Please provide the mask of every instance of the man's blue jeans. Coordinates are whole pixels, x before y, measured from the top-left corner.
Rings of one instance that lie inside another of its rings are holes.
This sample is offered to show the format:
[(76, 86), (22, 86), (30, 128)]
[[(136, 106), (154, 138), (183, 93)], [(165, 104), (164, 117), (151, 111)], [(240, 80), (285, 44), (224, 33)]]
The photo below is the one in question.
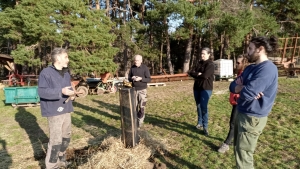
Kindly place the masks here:
[(202, 128), (208, 129), (208, 102), (212, 93), (212, 90), (194, 90), (194, 96), (197, 108), (198, 118), (198, 124), (202, 126), (204, 127)]

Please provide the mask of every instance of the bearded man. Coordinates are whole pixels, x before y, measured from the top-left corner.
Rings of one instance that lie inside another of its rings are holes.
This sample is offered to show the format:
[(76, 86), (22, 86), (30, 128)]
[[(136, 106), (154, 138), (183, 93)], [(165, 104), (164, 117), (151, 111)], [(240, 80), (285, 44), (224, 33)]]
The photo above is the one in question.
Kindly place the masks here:
[(231, 83), (229, 88), (231, 93), (239, 93), (240, 95), (237, 106), (238, 113), (236, 119), (234, 133), (234, 149), (237, 167), (239, 169), (254, 169), (253, 156), (257, 143), (259, 137), (267, 123), (267, 118), (272, 108), (277, 93), (278, 81), (278, 71), (276, 66), (270, 61), (268, 59), (267, 55), (276, 50), (277, 45), (277, 41), (275, 37), (265, 38), (267, 37), (253, 37), (250, 42), (247, 51), (247, 58), (249, 62), (254, 64), (249, 65), (237, 79)]

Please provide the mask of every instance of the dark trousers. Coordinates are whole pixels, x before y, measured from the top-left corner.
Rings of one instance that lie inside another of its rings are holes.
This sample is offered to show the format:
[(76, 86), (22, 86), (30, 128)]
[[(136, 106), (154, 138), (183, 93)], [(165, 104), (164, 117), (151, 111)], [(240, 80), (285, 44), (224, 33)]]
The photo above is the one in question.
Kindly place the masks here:
[(238, 106), (234, 105), (232, 106), (232, 110), (230, 118), (229, 127), (230, 127), (229, 130), (226, 140), (223, 142), (228, 145), (232, 143), (231, 142), (234, 136), (234, 129), (236, 118), (238, 112), (237, 111), (237, 107)]

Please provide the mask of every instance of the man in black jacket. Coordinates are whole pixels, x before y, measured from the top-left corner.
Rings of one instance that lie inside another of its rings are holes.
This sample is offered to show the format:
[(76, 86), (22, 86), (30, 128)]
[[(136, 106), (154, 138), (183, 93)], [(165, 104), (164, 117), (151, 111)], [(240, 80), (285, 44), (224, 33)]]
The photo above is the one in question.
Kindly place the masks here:
[(129, 73), (128, 76), (129, 81), (132, 82), (133, 86), (134, 88), (135, 86), (136, 94), (136, 108), (138, 120), (138, 125), (139, 129), (142, 125), (145, 117), (145, 108), (147, 100), (147, 83), (151, 81), (150, 73), (148, 68), (146, 65), (142, 64), (142, 56), (140, 55), (135, 55), (134, 60), (135, 58), (134, 63), (135, 63), (131, 68)]

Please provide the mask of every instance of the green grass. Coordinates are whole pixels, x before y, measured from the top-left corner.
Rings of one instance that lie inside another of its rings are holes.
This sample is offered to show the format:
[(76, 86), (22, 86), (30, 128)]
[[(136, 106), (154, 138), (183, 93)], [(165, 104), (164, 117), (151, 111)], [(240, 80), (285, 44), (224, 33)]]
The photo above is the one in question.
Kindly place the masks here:
[[(146, 117), (143, 129), (149, 133), (151, 137), (162, 142), (166, 148), (164, 155), (157, 153), (153, 158), (154, 161), (165, 163), (168, 168), (184, 169), (207, 168), (235, 168), (234, 154), (231, 146), (230, 151), (225, 154), (219, 154), (217, 150), (219, 146), (224, 140), (227, 135), (231, 110), (231, 106), (228, 101), (228, 82), (216, 82), (214, 85), (214, 93), (209, 103), (209, 127), (210, 137), (205, 137), (201, 130), (195, 129), (197, 114), (192, 92), (193, 81), (185, 81), (181, 82), (170, 82), (164, 87), (152, 87), (148, 88), (148, 102), (146, 108)], [(278, 93), (275, 104), (269, 117), (268, 122), (259, 140), (254, 157), (256, 168), (284, 168), (288, 169), (293, 168), (300, 168), (300, 129), (300, 79), (292, 79), (280, 78)], [(38, 168), (45, 165), (43, 161), (45, 148), (47, 147), (48, 135), (47, 122), (46, 118), (41, 117), (39, 108), (21, 108), (15, 109), (10, 106), (4, 104), (4, 96), (3, 91), (0, 91), (0, 112), (0, 168)], [(72, 116), (72, 139), (69, 149), (79, 149), (89, 145), (95, 145), (100, 143), (106, 138), (110, 136), (120, 137), (121, 133), (120, 127), (119, 100), (118, 93), (114, 94), (96, 95), (90, 95), (83, 99), (78, 99), (74, 104), (75, 110)]]

